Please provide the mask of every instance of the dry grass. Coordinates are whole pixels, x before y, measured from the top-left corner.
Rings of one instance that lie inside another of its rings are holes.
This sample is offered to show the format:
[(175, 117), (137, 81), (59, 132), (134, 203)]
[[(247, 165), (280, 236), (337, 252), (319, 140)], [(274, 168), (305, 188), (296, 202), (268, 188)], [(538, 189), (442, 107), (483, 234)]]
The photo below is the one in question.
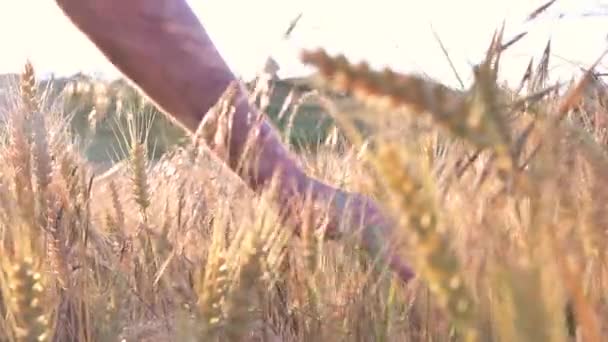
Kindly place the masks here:
[(106, 175), (94, 177), (91, 166), (77, 152), (59, 114), (36, 92), (34, 67), (27, 63), (0, 153), (0, 341), (312, 341), (603, 341), (608, 335), (608, 281), (606, 264), (608, 176), (605, 127), (608, 111), (601, 98), (588, 96), (597, 86), (588, 73), (564, 95), (542, 89), (545, 64), (526, 72), (527, 95), (497, 86), (499, 60), (505, 45), (498, 31), (484, 62), (476, 68), (476, 82), (468, 91), (457, 91), (421, 78), (387, 71), (377, 72), (319, 52), (305, 54), (303, 60), (318, 67), (332, 84), (371, 104), (355, 118), (373, 128), (371, 135), (362, 136), (352, 123), (353, 113), (341, 113), (340, 105), (318, 96), (332, 113), (352, 145), (337, 146), (335, 137), (315, 155), (301, 157), (303, 165), (314, 175), (353, 190), (374, 194), (399, 223), (404, 255), (415, 264), (419, 277), (407, 286), (359, 251), (349, 239), (340, 244), (319, 239), (316, 228), (323, 225), (305, 213), (299, 238), (295, 238), (273, 206), (273, 189), (255, 197), (202, 148), (198, 140), (151, 165), (147, 158), (146, 121), (136, 114), (123, 132), (128, 160)]

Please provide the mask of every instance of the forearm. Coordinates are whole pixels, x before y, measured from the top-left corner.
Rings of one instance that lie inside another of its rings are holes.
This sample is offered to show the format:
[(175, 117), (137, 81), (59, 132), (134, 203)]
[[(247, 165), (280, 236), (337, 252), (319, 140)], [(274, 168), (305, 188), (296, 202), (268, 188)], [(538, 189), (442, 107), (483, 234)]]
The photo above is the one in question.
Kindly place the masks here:
[[(235, 77), (218, 52), (203, 27), (184, 0), (56, 0), (64, 12), (73, 22), (123, 74), (133, 82), (161, 109), (190, 131), (195, 131)], [(393, 226), (377, 205), (358, 194), (349, 194), (325, 184), (306, 175), (283, 145), (272, 126), (265, 118), (256, 124), (254, 110), (247, 101), (239, 101), (232, 117), (230, 136), (225, 161), (252, 189), (259, 192), (267, 185), (274, 175), (279, 175), (279, 204), (297, 220), (303, 197), (309, 190), (317, 204), (328, 207), (329, 224), (327, 230), (328, 236), (335, 237), (342, 235), (338, 230), (340, 221), (347, 216), (351, 217), (352, 227), (359, 227), (359, 222), (364, 228), (362, 245), (373, 254), (390, 243)], [(391, 265), (405, 281), (414, 275), (398, 257), (392, 256)], [(242, 168), (238, 168), (244, 149), (252, 132), (254, 137), (253, 145), (256, 158), (246, 158)], [(352, 202), (349, 207), (344, 206), (347, 201)]]

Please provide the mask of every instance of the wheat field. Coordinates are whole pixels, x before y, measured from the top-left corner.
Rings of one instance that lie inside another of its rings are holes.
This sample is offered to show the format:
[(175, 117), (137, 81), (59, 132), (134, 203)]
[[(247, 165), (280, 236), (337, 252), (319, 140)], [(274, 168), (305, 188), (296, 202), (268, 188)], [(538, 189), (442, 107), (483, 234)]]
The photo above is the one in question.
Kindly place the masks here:
[(85, 159), (68, 127), (61, 97), (50, 101), (37, 86), (35, 67), (27, 62), (8, 108), (0, 149), (0, 341), (532, 341), (608, 341), (607, 213), (608, 188), (607, 89), (591, 68), (580, 79), (557, 88), (547, 83), (548, 53), (538, 65), (530, 65), (518, 90), (498, 85), (501, 53), (513, 42), (504, 43), (498, 30), (483, 61), (474, 69), (475, 81), (467, 90), (457, 91), (429, 79), (351, 64), (347, 58), (318, 51), (305, 51), (301, 61), (317, 67), (328, 87), (352, 94), (360, 104), (356, 111), (317, 92), (309, 96), (326, 108), (337, 124), (334, 134), (314, 151), (299, 153), (298, 160), (309, 173), (343, 188), (372, 195), (397, 222), (402, 256), (412, 264), (417, 277), (406, 283), (360, 249), (352, 236), (336, 242), (322, 238), (322, 222), (314, 222), (308, 212), (296, 232), (279, 214), (273, 200), (276, 188), (257, 196), (208, 152), (198, 136), (153, 162), (150, 157), (147, 113), (125, 110), (129, 123), (116, 129), (122, 143), (115, 147), (128, 157), (102, 175)]

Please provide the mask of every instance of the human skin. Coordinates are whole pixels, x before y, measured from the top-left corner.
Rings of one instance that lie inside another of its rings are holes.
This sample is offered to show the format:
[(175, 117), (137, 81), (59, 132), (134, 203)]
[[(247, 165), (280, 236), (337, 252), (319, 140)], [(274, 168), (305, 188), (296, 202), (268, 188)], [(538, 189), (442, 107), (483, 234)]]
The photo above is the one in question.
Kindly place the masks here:
[[(112, 63), (162, 110), (189, 131), (194, 132), (212, 113), (211, 109), (235, 78), (198, 19), (184, 0), (56, 0), (57, 4), (72, 22)], [(281, 142), (275, 128), (246, 100), (247, 94), (243, 87), (239, 87), (227, 141), (227, 146), (217, 143), (226, 137), (215, 136), (207, 142), (211, 150), (219, 155), (228, 152), (220, 158), (254, 191), (259, 193), (269, 185), (274, 175), (278, 192), (276, 199), (280, 207), (297, 225), (306, 194), (310, 194), (316, 207), (326, 209), (316, 211), (315, 215), (326, 215), (328, 219), (325, 229), (327, 238), (337, 238), (360, 231), (361, 244), (371, 255), (385, 260), (401, 279), (408, 281), (415, 275), (407, 264), (395, 253), (394, 223), (377, 203), (362, 194), (346, 192), (308, 176)], [(253, 137), (253, 143), (258, 157), (245, 159), (245, 164), (238, 164), (248, 143), (248, 137)], [(346, 218), (350, 224), (340, 224)]]

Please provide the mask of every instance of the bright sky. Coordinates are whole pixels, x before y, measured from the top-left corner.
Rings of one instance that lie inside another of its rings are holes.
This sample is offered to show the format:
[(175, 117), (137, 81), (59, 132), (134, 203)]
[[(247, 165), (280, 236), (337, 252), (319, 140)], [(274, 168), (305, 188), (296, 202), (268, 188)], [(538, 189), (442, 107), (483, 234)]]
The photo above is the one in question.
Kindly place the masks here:
[[(355, 62), (365, 59), (378, 68), (388, 64), (398, 70), (424, 72), (449, 84), (456, 85), (454, 76), (432, 33), (432, 26), (448, 49), (460, 73), (467, 79), (470, 75), (470, 65), (479, 61), (489, 43), (493, 30), (506, 20), (506, 39), (528, 29), (530, 34), (506, 53), (503, 67), (503, 78), (516, 81), (521, 77), (530, 57), (540, 58), (548, 38), (552, 38), (553, 66), (559, 78), (568, 78), (576, 68), (569, 62), (590, 65), (607, 47), (608, 17), (582, 18), (576, 15), (608, 3), (600, 0), (560, 0), (538, 20), (530, 24), (524, 21), (527, 15), (547, 0), (372, 0), (351, 1), (343, 0), (309, 0), (305, 1), (283, 0), (188, 0), (233, 71), (247, 78), (259, 70), (267, 56), (272, 55), (279, 63), (283, 77), (309, 72), (297, 61), (300, 48), (324, 47), (332, 53), (342, 52)], [(39, 72), (67, 75), (80, 71), (101, 73), (112, 76), (116, 75), (116, 71), (84, 36), (65, 18), (52, 0), (2, 0), (0, 4), (0, 40), (2, 47), (0, 58), (0, 73), (19, 71), (27, 57), (31, 60)], [(280, 39), (290, 21), (301, 11), (303, 15), (290, 40), (285, 42)], [(567, 17), (557, 20), (558, 13), (566, 13)]]

